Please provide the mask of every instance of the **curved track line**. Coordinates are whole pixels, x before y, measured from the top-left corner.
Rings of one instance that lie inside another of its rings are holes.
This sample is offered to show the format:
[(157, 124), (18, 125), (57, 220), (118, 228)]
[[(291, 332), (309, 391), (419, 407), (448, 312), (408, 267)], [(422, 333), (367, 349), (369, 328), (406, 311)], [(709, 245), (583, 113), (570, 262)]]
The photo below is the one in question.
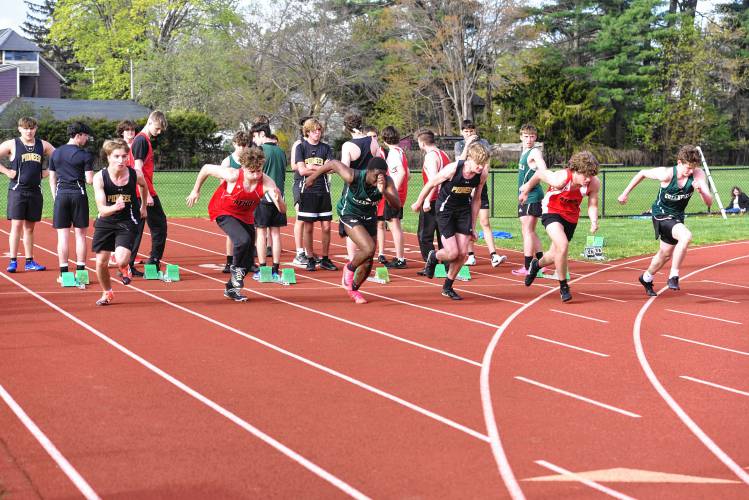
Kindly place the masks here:
[[(660, 396), (688, 429), (725, 465), (740, 479), (749, 486), (749, 474), (731, 459), (689, 416), (673, 398), (660, 382), (647, 360), (642, 343), (641, 332), (641, 323), (646, 312), (657, 297), (651, 297), (643, 306), (637, 315), (633, 329), (633, 340), (639, 362), (648, 379)], [(706, 270), (731, 262), (749, 257), (744, 255), (717, 263), (692, 272), (682, 278), (685, 279)], [(660, 289), (661, 293), (666, 287)]]
[(13, 398), (0, 383), (0, 396), (18, 418), (76, 487), (87, 500), (97, 500), (100, 498), (93, 489), (62, 454), (51, 441)]
[(128, 349), (77, 317), (28, 288), (0, 271), (1, 276), (57, 312), (61, 314), (157, 375), (218, 413), (311, 472), (345, 493), (357, 499), (368, 499), (368, 497), (353, 487), (262, 431), (220, 405)]

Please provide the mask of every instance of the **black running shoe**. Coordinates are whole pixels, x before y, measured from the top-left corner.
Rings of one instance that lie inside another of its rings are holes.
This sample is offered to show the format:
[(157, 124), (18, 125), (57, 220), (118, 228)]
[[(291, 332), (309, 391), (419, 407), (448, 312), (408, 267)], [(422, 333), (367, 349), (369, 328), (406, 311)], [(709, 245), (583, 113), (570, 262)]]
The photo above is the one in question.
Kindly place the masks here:
[(457, 294), (452, 288), (448, 289), (442, 289), (442, 296), (444, 296), (456, 301), (461, 300), (462, 300), (462, 297)]
[(425, 264), (424, 271), (424, 275), (428, 278), (433, 279), (436, 267), (438, 262), (436, 256), (436, 250), (431, 250), (428, 255), (427, 260)]
[(232, 288), (240, 289), (244, 287), (244, 278), (247, 272), (245, 268), (238, 267), (233, 265), (229, 267), (231, 276), (230, 279), (230, 283)]
[(241, 294), (238, 288), (227, 288), (224, 292), (224, 296), (234, 301), (239, 302), (245, 302), (249, 298)]
[(533, 258), (528, 269), (528, 274), (526, 275), (524, 280), (525, 286), (529, 286), (533, 283), (537, 276), (537, 274), (540, 269), (540, 265), (538, 259)]
[(316, 261), (314, 257), (308, 257), (308, 261), (306, 267), (306, 271), (315, 271), (316, 269)]
[(231, 264), (226, 263), (222, 271), (222, 273), (226, 274), (230, 274), (231, 272)]
[(133, 266), (130, 266), (130, 271), (132, 276), (135, 277), (143, 277), (144, 275), (144, 273), (140, 271)]
[(403, 269), (407, 268), (406, 258), (402, 258), (400, 259), (396, 258), (389, 262), (385, 263), (385, 267), (389, 268), (398, 269)]
[(639, 275), (641, 276), (638, 279), (639, 281), (645, 289), (648, 296), (657, 296), (657, 294), (654, 290), (653, 282), (646, 282), (643, 277), (643, 275)]
[(379, 263), (384, 265), (387, 266), (388, 264), (387, 258), (384, 255), (380, 254), (377, 259)]
[(560, 286), (560, 294), (562, 302), (568, 302), (572, 300), (572, 296), (570, 292), (570, 287), (567, 285), (563, 285), (565, 286)]
[(321, 269), (324, 269), (330, 271), (337, 271), (338, 267), (328, 258), (322, 258), (319, 264)]
[(669, 289), (674, 290), (680, 290), (679, 281), (679, 277), (677, 276), (673, 276), (668, 279), (667, 285)]

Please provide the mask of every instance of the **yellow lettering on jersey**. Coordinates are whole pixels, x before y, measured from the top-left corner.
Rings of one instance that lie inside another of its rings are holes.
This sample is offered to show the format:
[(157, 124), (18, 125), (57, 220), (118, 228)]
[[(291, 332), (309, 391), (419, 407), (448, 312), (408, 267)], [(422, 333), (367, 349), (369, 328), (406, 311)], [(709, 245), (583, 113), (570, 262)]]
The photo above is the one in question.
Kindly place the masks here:
[(470, 194), (474, 188), (470, 187), (464, 187), (454, 186), (451, 191), (452, 193), (459, 194)]
[(324, 159), (322, 158), (316, 157), (313, 157), (305, 159), (305, 164), (308, 165), (322, 166), (324, 163)]
[(107, 201), (112, 203), (112, 204), (116, 203), (118, 198), (122, 196), (124, 203), (130, 203), (131, 201), (131, 195), (129, 194), (112, 194), (107, 196)]
[(42, 160), (42, 156), (36, 153), (25, 153), (21, 155), (21, 161), (23, 162), (32, 161), (37, 162), (41, 162)]

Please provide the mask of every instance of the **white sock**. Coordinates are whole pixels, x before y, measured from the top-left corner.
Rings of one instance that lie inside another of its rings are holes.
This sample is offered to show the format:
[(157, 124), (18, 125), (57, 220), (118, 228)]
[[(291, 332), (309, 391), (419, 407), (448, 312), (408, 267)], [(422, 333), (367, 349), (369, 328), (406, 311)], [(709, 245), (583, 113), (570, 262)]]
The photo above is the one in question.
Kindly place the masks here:
[(672, 267), (670, 271), (670, 273), (669, 277), (678, 277), (679, 275), (679, 270), (675, 268)]
[(305, 252), (304, 248), (297, 248), (297, 253), (298, 255), (303, 253)]
[(643, 280), (646, 282), (652, 282), (653, 280), (653, 275), (652, 275), (646, 270), (643, 274)]

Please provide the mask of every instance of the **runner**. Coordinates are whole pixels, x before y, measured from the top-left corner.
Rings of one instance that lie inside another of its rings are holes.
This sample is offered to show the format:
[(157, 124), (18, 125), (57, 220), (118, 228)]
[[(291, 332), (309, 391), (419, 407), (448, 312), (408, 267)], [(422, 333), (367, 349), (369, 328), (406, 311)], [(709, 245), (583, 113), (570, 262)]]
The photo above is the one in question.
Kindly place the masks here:
[[(222, 161), (221, 166), (227, 168), (236, 169), (240, 168), (239, 158), (243, 152), (247, 150), (251, 145), (252, 141), (251, 140), (250, 134), (244, 131), (237, 131), (232, 140), (233, 152)], [(230, 267), (233, 262), (233, 245), (229, 237), (227, 235), (225, 243), (225, 249), (226, 261), (222, 273), (226, 274), (230, 274)]]

